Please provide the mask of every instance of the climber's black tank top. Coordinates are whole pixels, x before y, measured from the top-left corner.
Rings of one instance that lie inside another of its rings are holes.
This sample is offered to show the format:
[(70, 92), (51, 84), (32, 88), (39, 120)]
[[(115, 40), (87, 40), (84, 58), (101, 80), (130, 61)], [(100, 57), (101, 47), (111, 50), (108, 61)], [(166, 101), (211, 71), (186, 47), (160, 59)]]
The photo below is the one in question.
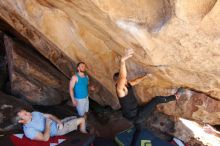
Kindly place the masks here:
[(132, 120), (130, 121), (134, 120), (138, 113), (138, 104), (135, 96), (133, 90), (132, 86), (129, 83), (127, 88), (128, 90), (128, 94), (123, 97), (120, 97), (119, 100), (122, 110), (122, 112), (123, 116), (129, 120)]

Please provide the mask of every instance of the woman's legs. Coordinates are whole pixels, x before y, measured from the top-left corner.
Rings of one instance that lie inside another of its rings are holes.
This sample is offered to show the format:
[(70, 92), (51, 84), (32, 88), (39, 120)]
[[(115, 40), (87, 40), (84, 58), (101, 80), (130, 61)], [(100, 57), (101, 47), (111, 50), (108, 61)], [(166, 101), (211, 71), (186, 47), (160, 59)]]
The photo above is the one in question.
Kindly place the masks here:
[(147, 117), (151, 114), (158, 104), (162, 103), (166, 103), (172, 101), (173, 101), (177, 98), (176, 97), (175, 95), (170, 95), (172, 96), (158, 96), (154, 97), (151, 101), (146, 104), (146, 105), (139, 107), (138, 114), (135, 120), (135, 123), (142, 123), (145, 119)]

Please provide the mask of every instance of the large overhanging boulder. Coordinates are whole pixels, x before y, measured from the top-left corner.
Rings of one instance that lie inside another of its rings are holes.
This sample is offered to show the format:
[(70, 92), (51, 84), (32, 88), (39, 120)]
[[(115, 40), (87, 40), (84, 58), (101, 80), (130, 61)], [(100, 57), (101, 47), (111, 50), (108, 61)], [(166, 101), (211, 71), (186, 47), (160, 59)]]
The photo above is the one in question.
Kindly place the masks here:
[[(44, 56), (69, 78), (73, 67), (72, 62), (84, 61), (89, 67), (88, 73), (104, 87), (98, 92), (107, 93), (111, 92), (101, 100), (103, 104), (118, 108), (118, 102), (115, 94), (114, 83), (111, 76), (119, 69), (119, 57), (122, 55), (125, 48), (134, 48), (135, 52), (134, 57), (127, 62), (128, 71), (130, 79), (143, 74), (147, 72), (151, 74), (143, 83), (136, 87), (137, 94), (139, 98), (140, 102), (146, 102), (157, 95), (170, 95), (172, 90), (182, 86), (198, 92), (204, 93), (212, 102), (203, 101), (204, 95), (190, 98), (191, 103), (198, 101), (215, 105), (220, 98), (220, 54), (219, 43), (220, 27), (218, 27), (220, 20), (219, 14), (220, 8), (220, 1), (214, 0), (200, 0), (199, 5), (197, 0), (177, 0), (173, 1), (163, 0), (143, 0), (138, 2), (133, 0), (125, 2), (121, 0), (115, 1), (82, 0), (78, 1), (56, 0), (9, 0), (5, 1), (0, 1), (0, 17), (11, 26), (25, 38)], [(201, 121), (207, 121), (206, 119), (197, 115), (206, 115), (208, 111), (198, 107), (196, 111), (204, 114), (195, 114), (194, 109), (188, 118), (190, 118)], [(220, 124), (219, 115), (219, 111), (214, 111), (217, 119), (208, 121), (213, 124)]]
[(33, 104), (42, 105), (53, 105), (61, 103), (63, 100), (67, 99), (69, 94), (68, 91), (68, 82), (69, 82), (68, 78), (64, 75), (52, 65), (43, 57), (30, 46), (23, 44), (17, 40), (16, 41), (9, 37), (5, 35), (4, 40), (8, 61), (8, 66), (10, 81), (10, 85), (11, 93), (16, 96), (21, 97)]

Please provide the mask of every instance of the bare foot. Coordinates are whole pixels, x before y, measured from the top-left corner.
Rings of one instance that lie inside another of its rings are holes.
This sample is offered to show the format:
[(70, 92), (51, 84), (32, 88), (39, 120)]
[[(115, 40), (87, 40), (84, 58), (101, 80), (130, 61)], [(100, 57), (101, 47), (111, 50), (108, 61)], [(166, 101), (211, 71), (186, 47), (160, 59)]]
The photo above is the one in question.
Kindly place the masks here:
[(176, 100), (179, 100), (182, 95), (184, 94), (185, 90), (184, 88), (180, 87), (180, 89), (179, 87), (174, 95), (176, 96)]
[(178, 89), (174, 95), (176, 96), (176, 100), (179, 100), (181, 96), (182, 98), (183, 94), (185, 97), (190, 98), (192, 95), (192, 91), (188, 89), (183, 89), (185, 88), (182, 87), (178, 88)]

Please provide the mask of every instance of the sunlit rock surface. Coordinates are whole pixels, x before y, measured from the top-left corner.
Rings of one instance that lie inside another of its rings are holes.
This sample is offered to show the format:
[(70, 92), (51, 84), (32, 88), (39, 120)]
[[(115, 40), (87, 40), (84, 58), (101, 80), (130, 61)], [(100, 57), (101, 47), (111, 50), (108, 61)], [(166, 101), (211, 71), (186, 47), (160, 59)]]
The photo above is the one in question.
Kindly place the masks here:
[[(83, 60), (89, 67), (88, 73), (99, 83), (103, 86), (97, 93), (109, 93), (107, 94), (101, 94), (101, 103), (105, 105), (110, 105), (117, 110), (119, 106), (116, 96), (112, 76), (119, 68), (119, 60), (125, 48), (134, 48), (135, 52), (134, 57), (127, 62), (129, 78), (131, 79), (146, 73), (152, 73), (149, 77), (136, 87), (137, 94), (140, 102), (146, 102), (157, 95), (169, 95), (175, 89), (182, 86), (198, 92), (205, 93), (207, 97), (202, 95), (194, 96), (186, 101), (194, 109), (186, 112), (184, 105), (179, 105), (180, 112), (176, 116), (185, 116), (192, 119), (200, 121), (205, 121), (212, 124), (220, 124), (218, 100), (220, 99), (220, 42), (219, 38), (220, 32), (220, 28), (218, 25), (220, 22), (220, 1), (214, 0), (178, 0), (171, 1), (165, 0), (154, 0), (126, 1), (118, 0), (113, 2), (109, 0), (104, 1), (98, 0), (82, 0), (78, 1), (60, 0), (6, 0), (0, 2), (0, 17), (9, 24), (24, 37), (31, 42), (34, 47), (63, 73), (70, 78), (73, 64)], [(205, 104), (211, 107), (216, 106), (215, 111), (210, 111), (200, 104)], [(209, 115), (216, 118), (208, 119)], [(202, 101), (194, 106), (193, 106), (197, 101)]]
[[(204, 124), (199, 124), (193, 121), (188, 120), (181, 118), (174, 119), (166, 115), (159, 112), (153, 112), (149, 118), (147, 119), (146, 124), (147, 128), (154, 132), (156, 135), (163, 139), (169, 140), (175, 137), (183, 141), (189, 145), (192, 146), (215, 146), (220, 145), (220, 138), (212, 134), (205, 132), (203, 128)], [(171, 134), (174, 137), (170, 137)], [(166, 134), (169, 133), (169, 135)]]
[(194, 146), (200, 145), (203, 146), (216, 146), (220, 145), (220, 138), (214, 135), (206, 133), (203, 129), (202, 126), (195, 122), (184, 119), (180, 119), (176, 122), (175, 126), (175, 130), (174, 135), (180, 139), (188, 143), (189, 145)]
[(181, 117), (185, 117), (185, 118), (194, 120), (204, 123), (208, 123), (212, 125), (218, 125), (220, 120), (220, 101), (218, 100), (213, 99), (203, 94), (194, 92), (190, 92), (193, 94), (189, 97), (183, 95), (180, 98), (177, 102), (170, 102), (166, 104), (161, 104), (158, 109), (169, 115), (172, 115), (178, 117), (181, 115)]

